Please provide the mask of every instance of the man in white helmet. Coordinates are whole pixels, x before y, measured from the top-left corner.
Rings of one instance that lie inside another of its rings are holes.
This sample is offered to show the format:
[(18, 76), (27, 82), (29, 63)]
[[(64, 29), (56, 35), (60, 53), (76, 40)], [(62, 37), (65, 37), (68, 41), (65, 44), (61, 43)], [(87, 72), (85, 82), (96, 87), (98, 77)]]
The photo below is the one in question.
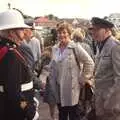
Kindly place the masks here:
[(1, 13), (0, 14), (0, 64), (0, 119), (3, 120), (35, 120), (36, 118), (36, 108), (34, 100), (33, 81), (33, 67), (34, 59), (32, 54), (30, 50), (26, 46), (22, 45), (21, 44), (24, 38), (24, 29), (28, 28), (30, 27), (24, 24), (24, 20), (22, 16), (18, 11), (12, 10), (8, 10), (8, 11)]

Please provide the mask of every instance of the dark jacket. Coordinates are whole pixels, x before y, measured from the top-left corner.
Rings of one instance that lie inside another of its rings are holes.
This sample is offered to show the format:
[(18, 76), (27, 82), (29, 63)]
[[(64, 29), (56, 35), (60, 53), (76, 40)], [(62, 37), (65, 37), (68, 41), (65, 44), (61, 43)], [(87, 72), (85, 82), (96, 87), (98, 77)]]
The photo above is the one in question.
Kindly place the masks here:
[[(33, 70), (34, 60), (31, 51), (26, 46), (20, 45), (22, 46), (17, 46), (15, 43), (11, 42), (8, 40), (1, 40), (0, 43), (0, 48), (6, 47), (8, 51), (7, 52), (0, 61), (0, 86), (3, 86), (4, 91), (2, 93), (0, 90), (0, 118), (3, 120), (24, 120), (25, 116), (26, 117), (31, 119), (28, 120), (31, 120), (35, 113), (35, 108), (33, 99), (34, 95), (34, 92), (32, 88), (27, 90), (22, 90), (21, 86), (24, 84), (32, 82)], [(27, 101), (28, 105), (27, 106), (24, 110), (20, 108), (20, 102), (24, 100)], [(30, 113), (31, 106), (32, 107), (32, 111)], [(30, 111), (29, 116), (28, 113)]]

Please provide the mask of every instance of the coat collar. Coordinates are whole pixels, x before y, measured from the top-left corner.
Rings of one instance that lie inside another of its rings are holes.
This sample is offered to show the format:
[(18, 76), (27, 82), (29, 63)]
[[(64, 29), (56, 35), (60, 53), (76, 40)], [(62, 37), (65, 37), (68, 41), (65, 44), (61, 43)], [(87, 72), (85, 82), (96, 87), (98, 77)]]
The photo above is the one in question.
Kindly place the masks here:
[(111, 36), (110, 38), (109, 36), (109, 38), (105, 43), (101, 52), (100, 54), (99, 52), (99, 56), (106, 54), (108, 54), (109, 49), (111, 49), (114, 45), (119, 43), (119, 41), (115, 39), (115, 38)]
[[(75, 42), (71, 40), (66, 47), (67, 48), (69, 48), (70, 49), (75, 47)], [(57, 49), (59, 48), (60, 43), (59, 43), (55, 45), (54, 48)]]

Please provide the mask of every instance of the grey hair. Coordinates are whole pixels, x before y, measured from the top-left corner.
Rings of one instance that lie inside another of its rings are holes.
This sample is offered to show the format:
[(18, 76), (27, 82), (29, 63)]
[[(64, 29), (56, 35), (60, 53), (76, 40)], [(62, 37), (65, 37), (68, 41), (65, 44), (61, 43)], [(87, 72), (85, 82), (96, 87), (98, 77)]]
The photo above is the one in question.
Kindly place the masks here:
[(4, 38), (8, 38), (10, 30), (2, 30), (4, 31), (0, 31), (0, 36)]
[(12, 37), (10, 37), (10, 32), (15, 30), (11, 29), (8, 29), (10, 30), (6, 30), (0, 31), (0, 37), (11, 40), (12, 41), (16, 43), (18, 40), (16, 38)]

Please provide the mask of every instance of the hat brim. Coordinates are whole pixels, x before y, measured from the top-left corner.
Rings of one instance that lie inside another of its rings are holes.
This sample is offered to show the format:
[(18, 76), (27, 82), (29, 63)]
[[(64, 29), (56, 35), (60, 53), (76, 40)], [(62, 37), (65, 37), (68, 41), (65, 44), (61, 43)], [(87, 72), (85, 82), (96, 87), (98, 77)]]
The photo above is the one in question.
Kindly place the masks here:
[(8, 25), (0, 26), (0, 30), (6, 30), (11, 29), (24, 28), (22, 29), (27, 28), (31, 28), (31, 27), (25, 24), (20, 24), (18, 25), (14, 24), (12, 25)]

